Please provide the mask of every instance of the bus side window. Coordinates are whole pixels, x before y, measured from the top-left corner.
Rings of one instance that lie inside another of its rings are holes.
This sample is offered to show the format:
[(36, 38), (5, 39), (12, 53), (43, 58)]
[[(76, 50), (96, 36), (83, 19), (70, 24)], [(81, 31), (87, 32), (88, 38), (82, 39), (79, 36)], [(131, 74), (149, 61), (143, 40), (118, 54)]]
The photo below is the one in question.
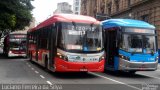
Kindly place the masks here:
[(47, 44), (46, 35), (47, 37), (46, 32), (47, 28), (42, 28), (41, 30), (40, 28), (39, 38), (38, 36), (39, 42), (38, 41), (39, 48), (44, 49), (48, 48), (47, 47)]
[(46, 43), (45, 41), (46, 47), (45, 45), (46, 49), (49, 49), (49, 30), (51, 29), (50, 25), (45, 31), (44, 33), (46, 33), (44, 35), (45, 39)]
[(34, 33), (33, 38), (33, 44), (36, 44), (36, 35)]
[(125, 48), (123, 47), (124, 45), (124, 41), (123, 36), (120, 36), (121, 38), (119, 42), (119, 48), (121, 49)]
[(31, 44), (35, 43), (33, 41), (33, 35), (31, 34), (29, 34), (29, 43)]
[(50, 26), (49, 27), (46, 32), (47, 34), (47, 49), (51, 49), (51, 43), (52, 37), (51, 39), (52, 35), (51, 36), (52, 32), (51, 34), (52, 30), (54, 27)]

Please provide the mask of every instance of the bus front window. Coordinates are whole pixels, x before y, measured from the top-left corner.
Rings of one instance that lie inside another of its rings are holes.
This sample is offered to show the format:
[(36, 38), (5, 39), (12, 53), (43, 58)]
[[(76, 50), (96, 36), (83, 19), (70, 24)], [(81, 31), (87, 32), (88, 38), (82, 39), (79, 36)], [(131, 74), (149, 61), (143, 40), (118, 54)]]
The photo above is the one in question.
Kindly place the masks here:
[(83, 24), (77, 23), (62, 23), (62, 29), (61, 34), (62, 34), (61, 36), (60, 47), (63, 48), (68, 51), (75, 52), (96, 52), (102, 50), (102, 30), (100, 26), (100, 25)]
[(10, 50), (26, 50), (26, 37), (14, 37), (13, 35), (11, 36), (10, 37)]
[(136, 53), (152, 53), (156, 51), (155, 36), (150, 36), (142, 35), (128, 34), (124, 34), (123, 36), (122, 43), (123, 41), (122, 46), (121, 48), (126, 51)]
[(144, 50), (144, 52), (148, 53), (152, 53), (156, 51), (156, 45), (155, 40), (155, 36), (144, 36), (143, 39), (144, 45), (143, 43), (144, 48), (143, 46)]

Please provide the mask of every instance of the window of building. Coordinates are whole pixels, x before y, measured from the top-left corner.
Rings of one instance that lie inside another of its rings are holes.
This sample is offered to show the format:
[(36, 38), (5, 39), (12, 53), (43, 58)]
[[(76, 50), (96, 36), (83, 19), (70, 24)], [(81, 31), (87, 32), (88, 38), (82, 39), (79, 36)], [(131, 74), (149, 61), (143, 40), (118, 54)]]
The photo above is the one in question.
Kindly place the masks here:
[(78, 7), (75, 7), (75, 11), (78, 11)]
[(103, 1), (101, 1), (101, 3), (100, 7), (101, 13), (104, 13), (105, 6), (105, 2)]
[(119, 0), (115, 0), (116, 11), (119, 11)]
[(107, 4), (107, 10), (108, 8), (107, 12), (108, 10), (108, 15), (111, 15), (111, 11), (112, 3), (111, 2)]
[(75, 12), (75, 14), (78, 14), (78, 12)]
[(128, 6), (129, 8), (131, 4), (131, 0), (128, 0)]
[(142, 16), (141, 15), (141, 19), (146, 22), (149, 22), (149, 15), (147, 14)]
[(79, 6), (79, 2), (76, 2), (75, 5), (78, 6)]

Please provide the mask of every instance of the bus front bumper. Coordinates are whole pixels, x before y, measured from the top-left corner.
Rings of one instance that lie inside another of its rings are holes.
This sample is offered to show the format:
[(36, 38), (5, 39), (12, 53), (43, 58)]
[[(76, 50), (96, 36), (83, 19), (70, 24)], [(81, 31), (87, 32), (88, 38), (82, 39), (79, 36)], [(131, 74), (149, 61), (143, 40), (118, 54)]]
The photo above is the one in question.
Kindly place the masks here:
[(9, 52), (8, 57), (17, 57), (15, 56), (19, 57), (18, 56), (26, 57), (28, 55), (24, 54), (18, 54), (10, 53)]
[(99, 62), (68, 62), (58, 58), (56, 58), (55, 67), (56, 65), (55, 69), (56, 67), (55, 71), (60, 72), (103, 72), (104, 70), (104, 60), (102, 60)]
[(154, 62), (131, 62), (123, 59), (119, 59), (119, 70), (130, 71), (153, 71), (157, 69), (158, 61)]

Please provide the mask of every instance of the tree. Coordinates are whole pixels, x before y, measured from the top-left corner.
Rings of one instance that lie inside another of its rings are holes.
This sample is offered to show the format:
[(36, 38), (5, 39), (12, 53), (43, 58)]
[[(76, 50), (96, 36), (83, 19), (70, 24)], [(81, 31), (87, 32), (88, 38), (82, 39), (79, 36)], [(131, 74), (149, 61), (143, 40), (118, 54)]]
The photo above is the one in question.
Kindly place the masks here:
[(19, 29), (21, 29), (19, 30), (24, 29), (24, 27), (29, 25), (30, 21), (32, 20), (32, 16), (31, 12), (34, 7), (32, 6), (31, 1), (34, 1), (32, 0), (0, 0), (0, 31), (3, 32), (10, 31), (14, 31)]

